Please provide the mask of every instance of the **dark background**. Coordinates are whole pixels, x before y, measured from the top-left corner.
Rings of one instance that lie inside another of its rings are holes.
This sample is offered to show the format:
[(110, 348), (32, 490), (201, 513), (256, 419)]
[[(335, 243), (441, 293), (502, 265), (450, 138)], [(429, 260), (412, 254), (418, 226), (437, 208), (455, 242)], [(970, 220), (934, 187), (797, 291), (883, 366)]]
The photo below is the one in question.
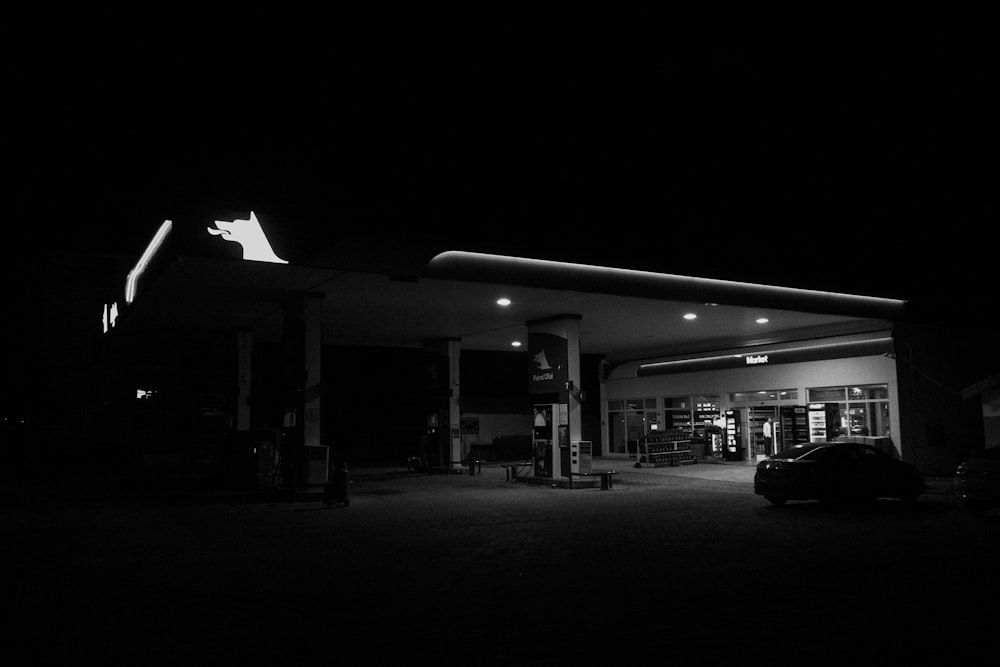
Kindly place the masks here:
[(973, 35), (931, 26), (858, 36), (677, 44), (675, 39), (566, 43), (559, 40), (401, 41), (394, 36), (338, 43), (336, 30), (325, 41), (269, 42), (261, 36), (195, 35), (188, 44), (158, 42), (152, 35), (73, 41), (54, 35), (38, 58), (10, 68), (14, 120), (9, 129), (18, 240), (29, 246), (138, 254), (160, 222), (208, 205), (271, 210), (308, 225), (316, 243), (362, 237), (374, 226), (437, 245), (538, 248), (545, 237), (550, 254), (669, 272), (916, 297), (947, 283), (977, 289), (964, 278), (981, 274), (993, 237), (987, 175), (994, 139), (987, 117), (992, 52)]
[[(685, 24), (675, 21), (662, 31), (639, 16), (602, 32), (562, 24), (547, 29), (530, 19), (486, 33), (492, 17), (467, 17), (466, 30), (424, 31), (401, 16), (369, 23), (340, 15), (323, 20), (305, 16), (269, 24), (267, 16), (171, 17), (122, 26), (91, 14), (12, 22), (14, 38), (5, 43), (7, 112), (4, 153), (9, 191), (4, 265), (8, 369), (35, 375), (32, 348), (61, 345), (99, 308), (108, 285), (116, 289), (163, 219), (195, 219), (206, 209), (263, 210), (287, 222), (308, 247), (353, 246), (390, 263), (419, 262), (444, 249), (482, 250), (657, 271), (908, 299), (924, 320), (944, 326), (989, 328), (996, 305), (996, 218), (989, 180), (997, 142), (989, 114), (995, 58), (976, 17), (907, 16), (863, 30), (832, 30), (827, 36), (802, 30), (684, 37)], [(58, 332), (40, 344), (40, 327)]]

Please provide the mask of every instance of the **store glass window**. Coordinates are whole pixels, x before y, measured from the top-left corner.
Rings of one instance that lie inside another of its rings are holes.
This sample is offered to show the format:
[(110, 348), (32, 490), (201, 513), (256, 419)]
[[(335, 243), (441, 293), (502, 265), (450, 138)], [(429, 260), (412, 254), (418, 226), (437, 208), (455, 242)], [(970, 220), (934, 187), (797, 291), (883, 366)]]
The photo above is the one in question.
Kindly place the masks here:
[(862, 385), (860, 386), (853, 386), (848, 388), (848, 400), (888, 400), (888, 385)]
[(708, 428), (715, 425), (721, 414), (720, 395), (697, 395), (692, 397), (693, 409), (692, 439), (701, 442), (708, 442)]
[(682, 397), (664, 397), (664, 409), (690, 409), (691, 405), (691, 396), (684, 396)]
[(712, 424), (720, 416), (720, 399), (719, 395), (700, 395), (693, 397), (694, 421), (697, 424)]
[(678, 428), (686, 430), (690, 433), (692, 429), (692, 403), (690, 395), (680, 397), (666, 397), (663, 399), (664, 405), (664, 410), (665, 428), (670, 429)]
[(826, 403), (830, 415), (837, 414), (837, 420), (832, 426), (832, 435), (837, 436), (890, 436), (890, 414), (888, 384), (838, 387), (811, 388), (807, 390), (811, 403)]
[(886, 436), (890, 435), (889, 414), (889, 406), (888, 401), (874, 401), (866, 403), (848, 403), (847, 412), (847, 419), (849, 434), (856, 436)]
[(738, 392), (729, 393), (729, 399), (731, 403), (744, 403), (758, 401), (766, 401), (770, 402), (785, 401), (795, 401), (798, 397), (797, 389), (767, 389), (761, 390)]
[(637, 443), (650, 429), (650, 424), (656, 420), (656, 399), (639, 399), (608, 401), (608, 421), (607, 425), (609, 446), (609, 453), (626, 454), (634, 455), (637, 449)]
[(807, 390), (809, 403), (821, 403), (842, 401), (846, 400), (846, 387), (827, 387), (825, 388), (811, 388)]

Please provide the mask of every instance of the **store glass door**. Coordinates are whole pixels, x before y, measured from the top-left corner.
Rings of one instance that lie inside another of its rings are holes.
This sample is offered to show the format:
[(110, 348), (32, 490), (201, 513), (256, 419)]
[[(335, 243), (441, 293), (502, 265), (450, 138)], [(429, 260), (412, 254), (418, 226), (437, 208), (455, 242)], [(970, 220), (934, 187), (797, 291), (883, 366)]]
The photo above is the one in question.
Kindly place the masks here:
[(608, 425), (609, 447), (609, 454), (625, 454), (627, 450), (627, 433), (624, 412), (609, 412)]
[(778, 452), (778, 445), (781, 441), (780, 432), (780, 421), (777, 406), (755, 406), (748, 409), (747, 435), (748, 439), (747, 446), (751, 459), (758, 459), (765, 458)]
[(608, 408), (608, 422), (609, 454), (636, 456), (639, 441), (646, 433), (648, 426), (648, 419), (656, 414), (655, 405), (655, 399), (629, 399), (622, 401), (609, 401)]
[(638, 451), (638, 445), (639, 441), (645, 434), (645, 419), (644, 410), (633, 408), (626, 410), (627, 447), (627, 451), (630, 457), (636, 456)]

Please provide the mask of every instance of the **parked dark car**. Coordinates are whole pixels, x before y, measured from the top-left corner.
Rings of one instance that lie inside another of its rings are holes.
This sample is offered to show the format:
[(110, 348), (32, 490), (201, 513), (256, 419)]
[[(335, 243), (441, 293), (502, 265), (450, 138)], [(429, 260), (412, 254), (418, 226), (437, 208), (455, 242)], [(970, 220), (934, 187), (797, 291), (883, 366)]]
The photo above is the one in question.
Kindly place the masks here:
[(894, 458), (868, 445), (846, 442), (823, 442), (797, 445), (783, 450), (758, 464), (754, 479), (754, 491), (778, 506), (789, 500), (860, 500), (882, 498), (896, 498), (913, 503), (925, 490), (924, 478), (913, 465)]
[(991, 509), (1000, 508), (1000, 446), (988, 448), (983, 452), (959, 464), (955, 476), (955, 489), (958, 497), (969, 513), (975, 516), (983, 516)]

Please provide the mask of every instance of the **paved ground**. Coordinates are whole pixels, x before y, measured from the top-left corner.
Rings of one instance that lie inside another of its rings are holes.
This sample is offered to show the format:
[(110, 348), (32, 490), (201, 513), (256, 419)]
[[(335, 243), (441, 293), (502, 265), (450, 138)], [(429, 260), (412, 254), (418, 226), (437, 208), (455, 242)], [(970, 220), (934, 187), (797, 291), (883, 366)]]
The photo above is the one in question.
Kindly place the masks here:
[(315, 496), (288, 500), (212, 495), (173, 497), (138, 492), (109, 495), (79, 488), (7, 495), (6, 537), (10, 546), (4, 624), (8, 648), (28, 648), (40, 659), (59, 652), (72, 656), (121, 657), (134, 664), (216, 661), (295, 665), (311, 659), (379, 664), (425, 659), (438, 664), (529, 665), (559, 662), (637, 664), (641, 655), (669, 661), (695, 649), (696, 659), (753, 658), (789, 646), (817, 657), (848, 653), (895, 662), (907, 649), (927, 656), (939, 649), (954, 655), (959, 639), (975, 641), (995, 629), (996, 581), (990, 576), (1000, 547), (1000, 515), (976, 520), (962, 513), (943, 480), (913, 508), (892, 500), (833, 509), (813, 502), (774, 508), (752, 493), (752, 466), (712, 464), (637, 470), (622, 462), (613, 489), (566, 489), (507, 481), (503, 468), (487, 464), (480, 475), (424, 474), (388, 469), (354, 469), (348, 506), (329, 507)]

